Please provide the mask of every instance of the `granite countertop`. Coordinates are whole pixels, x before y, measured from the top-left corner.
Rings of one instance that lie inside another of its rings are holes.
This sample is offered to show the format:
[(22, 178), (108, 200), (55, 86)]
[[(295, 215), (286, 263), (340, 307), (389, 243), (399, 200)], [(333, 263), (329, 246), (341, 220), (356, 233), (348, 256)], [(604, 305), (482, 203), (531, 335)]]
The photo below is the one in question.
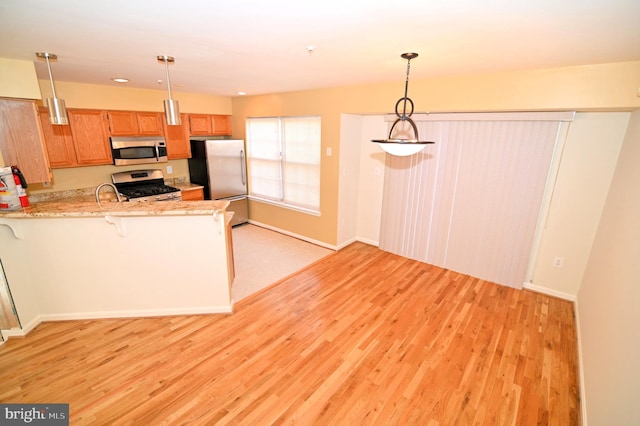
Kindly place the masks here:
[(187, 202), (177, 201), (147, 202), (122, 202), (103, 200), (100, 205), (95, 201), (72, 201), (42, 202), (32, 203), (29, 207), (21, 208), (17, 210), (0, 210), (0, 218), (33, 218), (78, 217), (123, 216), (165, 216), (188, 215), (212, 215), (224, 213), (229, 205), (229, 201), (191, 201)]
[[(220, 213), (225, 213), (230, 201), (217, 200), (195, 201), (129, 202), (117, 202), (114, 191), (107, 188), (100, 192), (100, 204), (96, 203), (95, 188), (85, 188), (41, 193), (29, 194), (30, 206), (13, 210), (0, 210), (0, 218), (27, 218), (82, 217), (119, 216), (165, 216), (188, 215), (216, 215)], [(182, 179), (173, 179), (166, 183), (179, 189), (186, 190), (202, 188), (202, 185), (196, 185)], [(228, 211), (227, 216), (232, 213)]]

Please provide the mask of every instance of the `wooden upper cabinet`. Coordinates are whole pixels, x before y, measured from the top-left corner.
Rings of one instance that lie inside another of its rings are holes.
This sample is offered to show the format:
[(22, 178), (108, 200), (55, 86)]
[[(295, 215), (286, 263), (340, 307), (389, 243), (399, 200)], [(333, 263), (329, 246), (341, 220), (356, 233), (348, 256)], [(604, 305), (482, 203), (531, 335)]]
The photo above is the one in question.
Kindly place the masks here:
[(44, 140), (49, 160), (50, 166), (54, 168), (74, 167), (77, 163), (75, 149), (70, 127), (69, 125), (54, 125), (50, 123), (48, 112), (47, 108), (40, 108), (39, 112), (40, 116), (40, 120), (44, 136)]
[(44, 136), (35, 101), (0, 98), (0, 151), (6, 166), (15, 165), (19, 167), (28, 183), (51, 182), (51, 177), (49, 163), (44, 143)]
[(225, 115), (213, 115), (212, 119), (213, 135), (231, 135), (231, 116)]
[(137, 118), (135, 112), (123, 111), (108, 111), (107, 114), (109, 125), (109, 133), (113, 136), (132, 136), (138, 134), (138, 129)]
[(164, 133), (169, 159), (183, 159), (191, 157), (189, 134), (189, 117), (185, 114), (181, 114), (182, 124), (177, 126), (172, 125), (168, 125), (164, 121)]
[(231, 116), (227, 115), (194, 114), (190, 114), (190, 134), (193, 135), (203, 136), (216, 135), (231, 135)]
[(156, 112), (138, 112), (136, 113), (139, 131), (138, 135), (163, 135), (163, 122), (167, 120), (163, 120), (163, 114)]
[(96, 110), (79, 110), (68, 110), (71, 133), (73, 138), (77, 161), (77, 165), (101, 165), (112, 164), (111, 150), (109, 139), (109, 125), (106, 111)]
[(190, 135), (202, 135), (204, 136), (212, 134), (212, 123), (211, 116), (207, 114), (189, 114)]
[(137, 136), (152, 135), (150, 136), (162, 135), (162, 114), (157, 112), (114, 111), (107, 111), (109, 126), (109, 132), (111, 136)]

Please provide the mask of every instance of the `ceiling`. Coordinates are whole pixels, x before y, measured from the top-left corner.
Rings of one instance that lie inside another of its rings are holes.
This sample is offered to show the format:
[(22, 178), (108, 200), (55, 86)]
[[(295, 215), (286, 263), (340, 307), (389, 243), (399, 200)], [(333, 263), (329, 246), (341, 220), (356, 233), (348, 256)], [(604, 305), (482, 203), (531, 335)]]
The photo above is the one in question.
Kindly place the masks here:
[(175, 63), (169, 66), (172, 90), (234, 97), (239, 90), (251, 95), (389, 81), (404, 81), (407, 63), (399, 55), (404, 52), (417, 52), (420, 56), (411, 62), (411, 77), (415, 78), (640, 60), (640, 1), (636, 0), (334, 0), (307, 1), (299, 0), (0, 0), (0, 57), (34, 61), (39, 78), (48, 79), (46, 63), (35, 56), (35, 51), (58, 54), (58, 60), (52, 63), (53, 80), (110, 85), (112, 77), (129, 77), (128, 87), (166, 90), (166, 68), (155, 56), (166, 55), (175, 57)]

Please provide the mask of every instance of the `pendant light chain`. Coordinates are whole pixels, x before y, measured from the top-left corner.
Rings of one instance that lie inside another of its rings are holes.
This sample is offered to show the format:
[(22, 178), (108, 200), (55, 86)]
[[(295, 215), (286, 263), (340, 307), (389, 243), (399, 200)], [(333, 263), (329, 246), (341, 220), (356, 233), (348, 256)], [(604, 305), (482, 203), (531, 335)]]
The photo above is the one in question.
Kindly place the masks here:
[[(431, 141), (420, 141), (417, 127), (412, 119), (410, 118), (414, 111), (414, 103), (408, 96), (408, 90), (410, 70), (410, 61), (419, 55), (416, 53), (404, 53), (400, 56), (407, 61), (407, 66), (406, 75), (404, 96), (397, 101), (395, 107), (395, 113), (397, 117), (390, 129), (387, 139), (375, 139), (371, 142), (378, 143), (381, 148), (392, 155), (405, 156), (414, 154), (422, 150), (428, 144), (435, 143)], [(406, 122), (410, 125), (414, 135), (414, 139), (400, 138), (393, 137), (395, 126), (401, 122)], [(407, 103), (410, 103), (410, 112), (407, 113)], [(402, 114), (400, 111), (400, 105), (402, 102)]]

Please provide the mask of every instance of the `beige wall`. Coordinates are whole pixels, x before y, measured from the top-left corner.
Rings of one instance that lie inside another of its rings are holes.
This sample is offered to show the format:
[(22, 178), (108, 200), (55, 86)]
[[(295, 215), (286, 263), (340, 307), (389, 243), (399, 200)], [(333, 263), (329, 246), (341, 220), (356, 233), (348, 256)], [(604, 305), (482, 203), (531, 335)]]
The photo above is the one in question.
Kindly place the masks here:
[(0, 97), (32, 99), (41, 99), (41, 94), (37, 79), (34, 62), (9, 59), (5, 58), (0, 58)]
[[(9, 59), (5, 58), (0, 58), (0, 97), (34, 99), (41, 99), (41, 94), (37, 79), (34, 62)], [(4, 166), (4, 161), (0, 151), (0, 166)]]
[(637, 406), (637, 395), (640, 388), (640, 333), (637, 328), (640, 323), (640, 260), (640, 193), (638, 189), (640, 177), (640, 111), (635, 111), (632, 115), (602, 216), (591, 252), (577, 301), (583, 383), (582, 400), (590, 425), (640, 425), (640, 411)]
[[(618, 158), (628, 123), (630, 112), (606, 112), (600, 113), (577, 113), (574, 120), (570, 123), (563, 149), (559, 153), (559, 166), (557, 175), (551, 183), (551, 203), (543, 224), (542, 237), (533, 272), (533, 288), (549, 291), (561, 297), (573, 299), (577, 293), (581, 282)], [(553, 266), (555, 256), (564, 259), (561, 269)]]
[[(168, 98), (166, 90), (153, 90), (129, 88), (125, 84), (99, 85), (83, 84), (60, 81), (55, 82), (57, 97), (64, 99), (67, 107), (72, 108), (104, 109), (150, 111), (163, 112), (163, 100)], [(172, 91), (172, 98), (179, 101), (180, 112), (188, 113), (231, 114), (231, 98), (227, 97), (205, 95)], [(39, 84), (44, 98), (51, 96), (51, 88), (48, 80), (40, 80)]]
[[(482, 111), (577, 110), (588, 111), (631, 110), (640, 108), (640, 97), (636, 96), (640, 83), (640, 61), (632, 62), (576, 67), (430, 79), (410, 82), (409, 94), (416, 106), (416, 111), (445, 112)], [(402, 97), (404, 86), (402, 81), (392, 83), (334, 88), (319, 90), (233, 98), (233, 132), (236, 137), (245, 138), (245, 117), (291, 115), (320, 115), (322, 119), (321, 216), (316, 217), (257, 202), (250, 202), (251, 219), (333, 245), (338, 244), (339, 189), (340, 159), (336, 153), (331, 158), (325, 155), (327, 147), (338, 154), (341, 141), (340, 122), (341, 114), (378, 114), (391, 112), (397, 99)]]

